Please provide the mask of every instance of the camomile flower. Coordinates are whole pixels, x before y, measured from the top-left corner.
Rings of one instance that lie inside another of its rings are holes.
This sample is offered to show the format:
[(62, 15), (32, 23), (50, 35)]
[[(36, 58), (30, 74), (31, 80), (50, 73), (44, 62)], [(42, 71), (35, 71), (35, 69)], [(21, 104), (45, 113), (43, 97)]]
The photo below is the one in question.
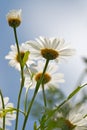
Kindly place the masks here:
[(87, 130), (87, 119), (86, 114), (87, 116), (87, 109), (86, 111), (84, 106), (82, 106), (82, 107), (78, 109), (76, 108), (74, 108), (71, 110), (66, 118), (66, 123), (70, 130)]
[(63, 59), (67, 59), (65, 58), (72, 56), (75, 52), (75, 51), (71, 46), (70, 44), (65, 43), (64, 39), (54, 38), (50, 38), (40, 37), (35, 40), (37, 41), (27, 41), (26, 43), (30, 46), (32, 47), (32, 54), (33, 56), (38, 58), (42, 58), (42, 57), (48, 60), (56, 60), (54, 61), (58, 62)]
[(81, 105), (83, 106), (77, 107), (76, 106), (72, 107), (72, 108), (66, 116), (65, 117), (65, 113), (64, 116), (62, 112), (58, 113), (60, 112), (55, 113), (55, 116), (54, 114), (53, 119), (56, 123), (60, 123), (61, 120), (61, 124), (57, 127), (59, 127), (64, 130), (87, 130), (87, 107), (86, 109), (87, 105), (85, 104)]
[[(58, 65), (57, 65), (54, 63), (49, 63), (49, 64), (45, 73), (44, 76), (42, 83), (39, 90), (43, 89), (42, 88), (42, 85), (43, 85), (45, 89), (49, 88), (49, 86), (53, 86), (58, 87), (58, 83), (60, 83), (64, 82), (64, 75), (62, 73), (58, 73)], [(31, 89), (34, 88), (35, 88), (35, 86), (38, 80), (40, 80), (40, 78), (41, 78), (44, 66), (44, 65), (43, 61), (39, 60), (36, 67), (34, 68), (36, 69), (32, 69), (36, 71), (33, 72), (33, 74), (31, 78), (30, 75), (27, 74), (29, 73), (25, 74), (25, 85), (24, 85), (26, 88), (30, 86)], [(30, 81), (31, 81), (31, 85), (30, 85)]]
[[(5, 126), (11, 126), (11, 120), (15, 120), (16, 115), (15, 114), (14, 112), (7, 112), (5, 116)], [(4, 112), (3, 111), (1, 98), (0, 96), (0, 128), (3, 128), (3, 118)], [(5, 110), (8, 110), (9, 108), (13, 108), (13, 103), (9, 103), (9, 98), (8, 97), (4, 97), (4, 102)], [(7, 130), (7, 129), (6, 128), (6, 130)]]
[[(14, 67), (18, 70), (20, 71), (20, 64), (18, 55), (17, 46), (15, 45), (11, 45), (11, 51), (7, 54), (9, 55), (5, 56), (5, 60), (6, 59), (10, 60), (9, 63), (10, 66)], [(20, 52), (21, 58), (22, 61), (26, 52), (29, 52), (28, 56), (26, 60), (26, 64), (29, 64), (33, 62), (33, 61), (30, 60), (30, 53), (26, 44), (25, 43), (21, 43), (23, 44), (19, 45)]]
[(20, 25), (22, 18), (21, 19), (21, 14), (22, 10), (20, 9), (18, 10), (13, 10), (9, 11), (9, 12), (6, 17), (8, 22), (9, 26), (14, 27), (18, 27)]

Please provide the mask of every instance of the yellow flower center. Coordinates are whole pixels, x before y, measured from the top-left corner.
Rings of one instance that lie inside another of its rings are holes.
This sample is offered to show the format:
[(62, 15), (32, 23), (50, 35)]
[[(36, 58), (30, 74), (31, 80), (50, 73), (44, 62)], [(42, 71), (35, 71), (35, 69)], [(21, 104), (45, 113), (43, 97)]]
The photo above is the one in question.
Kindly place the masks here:
[[(47, 83), (51, 80), (51, 76), (47, 73), (45, 73), (44, 76), (42, 83), (42, 84), (46, 84)], [(42, 73), (38, 73), (37, 75), (36, 73), (35, 79), (36, 81), (40, 80), (40, 79), (42, 75)]]
[(68, 120), (65, 120), (67, 121), (65, 122), (69, 129), (70, 130), (71, 130), (76, 126), (74, 125)]
[(41, 49), (41, 55), (46, 59), (52, 60), (56, 59), (59, 55), (59, 54), (56, 50), (52, 49), (44, 48), (46, 49)]
[(18, 27), (19, 26), (21, 22), (20, 19), (16, 18), (10, 18), (12, 19), (8, 19), (9, 26), (14, 27)]
[[(20, 52), (21, 60), (23, 60), (25, 53), (24, 52)], [(20, 61), (18, 54), (17, 53), (16, 58), (17, 62), (21, 62)]]

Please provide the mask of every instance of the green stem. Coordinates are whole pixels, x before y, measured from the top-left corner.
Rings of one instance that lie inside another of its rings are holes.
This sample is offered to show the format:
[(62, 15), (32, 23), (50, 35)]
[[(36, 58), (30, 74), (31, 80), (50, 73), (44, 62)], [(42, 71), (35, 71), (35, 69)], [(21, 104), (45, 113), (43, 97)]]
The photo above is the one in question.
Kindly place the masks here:
[(22, 84), (24, 83), (22, 82), (21, 81), (21, 85), (18, 96), (17, 108), (16, 119), (15, 130), (17, 130), (18, 126), (18, 120), (19, 114), (20, 102), (22, 92), (23, 86)]
[(45, 91), (44, 88), (44, 84), (42, 84), (42, 90), (44, 103), (45, 108), (47, 106), (46, 97)]
[(27, 110), (28, 98), (28, 94), (29, 86), (26, 90), (25, 96), (24, 107), (24, 111), (26, 114)]
[(15, 126), (15, 130), (17, 130), (18, 126), (18, 120), (19, 114), (20, 102), (22, 91), (24, 84), (24, 76), (22, 64), (21, 56), (19, 47), (17, 35), (16, 28), (14, 26), (13, 30), (14, 28), (14, 34), (17, 48), (19, 61), (21, 70), (21, 84), (18, 96), (17, 107), (16, 120)]
[[(17, 111), (17, 108), (8, 107), (7, 109), (4, 110), (4, 109), (1, 110), (5, 111), (5, 113), (8, 113), (8, 112), (14, 112), (14, 111)], [(20, 109), (18, 111), (23, 114), (25, 117), (26, 113)], [(10, 108), (8, 109), (8, 108)]]
[(25, 130), (26, 124), (31, 110), (33, 104), (38, 91), (41, 83), (42, 83), (44, 76), (45, 73), (49, 62), (49, 60), (46, 60), (46, 62), (42, 75), (40, 79), (37, 83), (36, 86), (33, 97), (32, 98), (32, 99), (28, 108), (27, 115), (25, 117), (23, 125), (22, 130)]
[(14, 32), (15, 40), (17, 48), (18, 53), (18, 57), (20, 64), (21, 70), (22, 68), (22, 63), (20, 51), (18, 41), (16, 28), (15, 27), (13, 28)]
[[(4, 100), (3, 95), (0, 89), (1, 100), (2, 102), (2, 108), (5, 109)], [(5, 130), (5, 116), (3, 116), (3, 130)]]

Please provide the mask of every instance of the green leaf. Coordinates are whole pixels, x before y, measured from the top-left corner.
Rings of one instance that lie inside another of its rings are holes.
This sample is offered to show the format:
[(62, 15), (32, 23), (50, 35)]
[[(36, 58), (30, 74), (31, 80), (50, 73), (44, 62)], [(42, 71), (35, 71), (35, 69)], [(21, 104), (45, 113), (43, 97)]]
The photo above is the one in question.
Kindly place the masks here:
[(79, 92), (82, 87), (79, 86), (79, 87), (74, 90), (67, 98), (69, 100), (70, 99)]
[(63, 130), (72, 130), (72, 126), (70, 127), (66, 122), (67, 120), (66, 119), (61, 117), (62, 118), (57, 118), (56, 120), (52, 119), (51, 119), (47, 122), (47, 126), (46, 130), (53, 130), (61, 128), (59, 129)]
[(26, 113), (25, 112), (19, 109), (19, 110), (16, 109), (18, 108), (7, 107), (9, 108), (1, 109), (0, 110), (1, 111), (3, 112), (3, 116), (4, 116), (8, 113), (13, 113), (14, 111), (18, 111), (23, 114), (25, 117)]
[(31, 52), (27, 51), (26, 52), (24, 55), (22, 62), (22, 67), (24, 67), (24, 64), (25, 66), (27, 59), (28, 61), (28, 57), (30, 53)]
[(46, 121), (47, 116), (44, 114), (39, 121), (40, 125), (40, 127), (39, 125), (40, 130), (46, 130), (45, 127), (46, 129), (46, 124), (48, 124), (44, 121)]
[(87, 84), (83, 84), (85, 85), (79, 86), (67, 97), (67, 100), (71, 99), (72, 97), (78, 93), (81, 89), (87, 85)]

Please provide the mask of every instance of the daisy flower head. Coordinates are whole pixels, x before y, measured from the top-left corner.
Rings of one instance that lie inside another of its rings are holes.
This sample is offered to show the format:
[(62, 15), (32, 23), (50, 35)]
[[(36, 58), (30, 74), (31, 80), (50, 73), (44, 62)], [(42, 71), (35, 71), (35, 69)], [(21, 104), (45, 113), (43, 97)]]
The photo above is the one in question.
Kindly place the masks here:
[[(63, 80), (64, 76), (62, 73), (58, 73), (58, 65), (54, 64), (56, 63), (51, 63), (50, 65), (50, 62), (44, 75), (44, 77), (42, 83), (39, 90), (43, 89), (42, 88), (42, 84), (45, 88), (46, 89), (50, 88), (49, 87), (49, 86), (53, 86), (57, 87), (58, 85), (58, 83), (60, 83), (64, 82), (64, 78)], [(25, 77), (25, 84), (26, 84), (25, 86), (27, 89), (28, 85), (29, 87), (28, 82), (30, 82), (31, 79), (32, 82), (32, 86), (29, 88), (35, 88), (35, 86), (38, 80), (40, 80), (40, 78), (41, 78), (44, 66), (44, 65), (43, 61), (39, 60), (35, 69), (38, 70), (33, 73), (32, 79), (29, 78), (31, 77), (27, 75)]]
[(84, 109), (86, 108), (82, 106), (81, 108), (75, 108), (74, 110), (74, 108), (71, 110), (70, 111), (67, 117), (66, 116), (67, 120), (66, 118), (66, 123), (70, 129), (70, 130), (74, 129), (72, 130), (87, 130), (87, 119), (86, 114), (87, 116), (87, 110)]
[[(20, 62), (18, 55), (17, 46), (15, 45), (11, 45), (11, 51), (8, 53), (9, 54), (5, 56), (5, 60), (6, 59), (10, 60), (9, 63), (10, 66), (14, 67), (18, 70), (20, 71), (20, 64), (19, 60)], [(30, 54), (29, 50), (27, 46), (27, 44), (23, 43), (20, 45), (19, 46), (21, 58), (22, 61), (26, 52), (29, 52), (28, 56), (26, 60), (26, 64), (29, 64), (33, 62), (34, 61), (30, 60)]]
[[(5, 116), (5, 126), (11, 126), (11, 120), (15, 120), (16, 115), (15, 114), (14, 112), (7, 112)], [(13, 108), (13, 103), (9, 103), (9, 98), (8, 97), (4, 97), (4, 102), (5, 110), (8, 110), (9, 108)], [(2, 110), (3, 110), (2, 106), (1, 95), (0, 98), (0, 128), (3, 128), (3, 115), (4, 115)], [(6, 128), (6, 130), (7, 130), (7, 129)]]
[(31, 46), (32, 48), (32, 55), (36, 57), (41, 59), (42, 57), (49, 60), (56, 60), (54, 61), (58, 62), (62, 59), (66, 59), (67, 57), (72, 56), (75, 52), (75, 51), (71, 46), (70, 44), (65, 43), (64, 39), (54, 38), (52, 38), (40, 37), (35, 40), (37, 41), (27, 41), (27, 44)]
[(22, 18), (21, 17), (22, 10), (20, 9), (18, 10), (13, 10), (9, 11), (9, 12), (6, 17), (8, 22), (9, 26), (14, 27), (18, 27), (21, 23)]

